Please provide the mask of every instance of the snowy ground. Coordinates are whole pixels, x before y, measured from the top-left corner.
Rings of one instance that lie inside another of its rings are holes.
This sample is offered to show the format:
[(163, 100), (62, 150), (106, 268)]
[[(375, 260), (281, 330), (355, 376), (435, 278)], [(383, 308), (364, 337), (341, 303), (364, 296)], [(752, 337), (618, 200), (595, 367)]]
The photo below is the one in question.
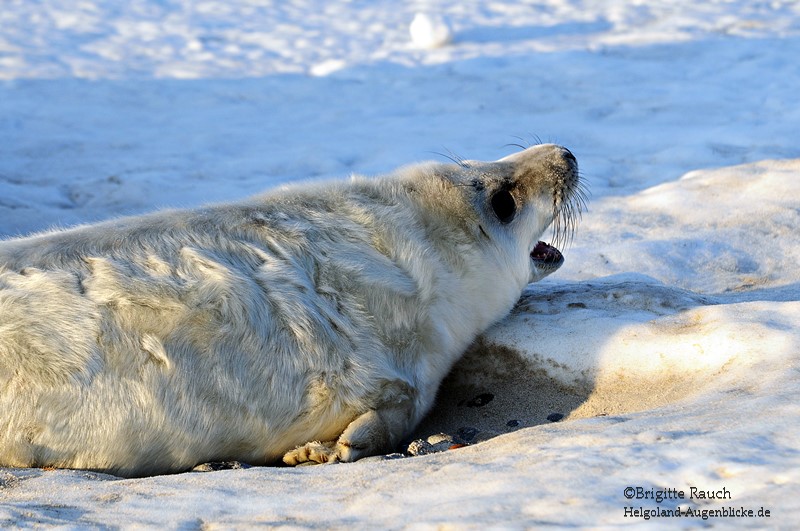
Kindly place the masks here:
[[(451, 153), (473, 159), (496, 159), (538, 139), (566, 144), (577, 156), (593, 197), (559, 274), (529, 288), (510, 317), (488, 332), (446, 387), (434, 420), (458, 422), (457, 392), (491, 390), (496, 400), (470, 413), (481, 427), (507, 433), (462, 449), (416, 458), (294, 469), (248, 469), (126, 480), (85, 472), (0, 469), (0, 525), (227, 527), (266, 524), (287, 528), (588, 525), (664, 524), (666, 517), (625, 516), (625, 509), (753, 509), (754, 517), (669, 518), (671, 526), (723, 525), (789, 527), (800, 521), (800, 236), (800, 3), (793, 1), (477, 1), (355, 2), (311, 0), (281, 2), (6, 0), (0, 7), (0, 237), (170, 206), (186, 206), (243, 196), (288, 180), (388, 171), (401, 164)], [(420, 9), (442, 16), (451, 24), (451, 44), (423, 50), (411, 44), (407, 27)], [(645, 493), (666, 489), (684, 491), (686, 499), (637, 499), (636, 487)], [(690, 499), (692, 489), (730, 492), (727, 500)], [(549, 412), (567, 415), (560, 423), (546, 422)]]

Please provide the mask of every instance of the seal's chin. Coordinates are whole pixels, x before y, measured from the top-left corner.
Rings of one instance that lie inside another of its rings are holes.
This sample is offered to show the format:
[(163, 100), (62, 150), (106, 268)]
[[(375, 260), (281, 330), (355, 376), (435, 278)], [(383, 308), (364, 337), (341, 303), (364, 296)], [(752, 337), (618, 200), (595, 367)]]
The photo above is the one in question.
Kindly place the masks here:
[(564, 258), (561, 252), (553, 246), (539, 240), (530, 254), (532, 265), (532, 281), (539, 280), (559, 269), (564, 262)]

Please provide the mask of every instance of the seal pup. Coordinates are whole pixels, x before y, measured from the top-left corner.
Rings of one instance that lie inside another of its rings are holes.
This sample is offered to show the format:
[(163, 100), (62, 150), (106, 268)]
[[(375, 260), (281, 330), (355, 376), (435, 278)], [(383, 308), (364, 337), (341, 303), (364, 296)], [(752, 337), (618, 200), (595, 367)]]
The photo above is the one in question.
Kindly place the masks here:
[(564, 260), (559, 250), (538, 240), (552, 222), (558, 239), (568, 233), (583, 205), (576, 159), (565, 147), (539, 144), (495, 162), (422, 163), (379, 178), (289, 186), (239, 202), (186, 210), (165, 211), (0, 242), (0, 466), (90, 469), (128, 477), (185, 471), (202, 462), (235, 460), (254, 464), (351, 461), (390, 450), (417, 424), (433, 404), (439, 383), (477, 335), (509, 312), (525, 285), (555, 271)]

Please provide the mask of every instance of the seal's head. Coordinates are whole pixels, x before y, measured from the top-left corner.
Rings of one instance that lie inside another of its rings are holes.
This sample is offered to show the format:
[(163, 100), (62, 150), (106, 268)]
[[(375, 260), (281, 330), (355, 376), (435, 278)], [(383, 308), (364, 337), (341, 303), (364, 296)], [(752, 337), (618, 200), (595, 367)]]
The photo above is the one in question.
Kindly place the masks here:
[[(463, 228), (474, 234), (474, 239), (504, 262), (499, 265), (523, 284), (540, 280), (558, 269), (565, 260), (557, 247), (571, 240), (575, 224), (585, 206), (585, 193), (580, 179), (576, 158), (567, 148), (551, 144), (534, 146), (494, 162), (459, 161), (447, 171), (441, 172), (452, 187), (454, 198), (448, 204), (445, 215), (461, 219)], [(545, 231), (552, 224), (554, 238), (550, 244), (539, 240)]]
[[(492, 196), (491, 203), (500, 223), (511, 223), (518, 221), (522, 240), (531, 239), (528, 243), (530, 262), (530, 282), (540, 280), (560, 268), (564, 261), (563, 255), (556, 246), (565, 244), (571, 239), (577, 219), (585, 208), (585, 193), (580, 180), (577, 161), (572, 152), (561, 146), (546, 144), (532, 147), (502, 159), (496, 165), (509, 164), (513, 177), (505, 181)], [(542, 223), (546, 227), (552, 224), (553, 230), (552, 245), (539, 240)], [(520, 210), (518, 217), (509, 219), (508, 212)], [(538, 232), (539, 236), (532, 236)]]

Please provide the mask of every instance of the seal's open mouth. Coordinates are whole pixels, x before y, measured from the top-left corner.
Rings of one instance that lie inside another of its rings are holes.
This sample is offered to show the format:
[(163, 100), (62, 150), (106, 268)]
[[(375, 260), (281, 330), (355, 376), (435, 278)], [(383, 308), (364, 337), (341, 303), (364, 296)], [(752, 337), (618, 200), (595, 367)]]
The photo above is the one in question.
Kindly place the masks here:
[(538, 242), (530, 254), (532, 260), (538, 264), (544, 265), (549, 267), (560, 266), (564, 260), (562, 253), (556, 248), (542, 241), (538, 241)]

